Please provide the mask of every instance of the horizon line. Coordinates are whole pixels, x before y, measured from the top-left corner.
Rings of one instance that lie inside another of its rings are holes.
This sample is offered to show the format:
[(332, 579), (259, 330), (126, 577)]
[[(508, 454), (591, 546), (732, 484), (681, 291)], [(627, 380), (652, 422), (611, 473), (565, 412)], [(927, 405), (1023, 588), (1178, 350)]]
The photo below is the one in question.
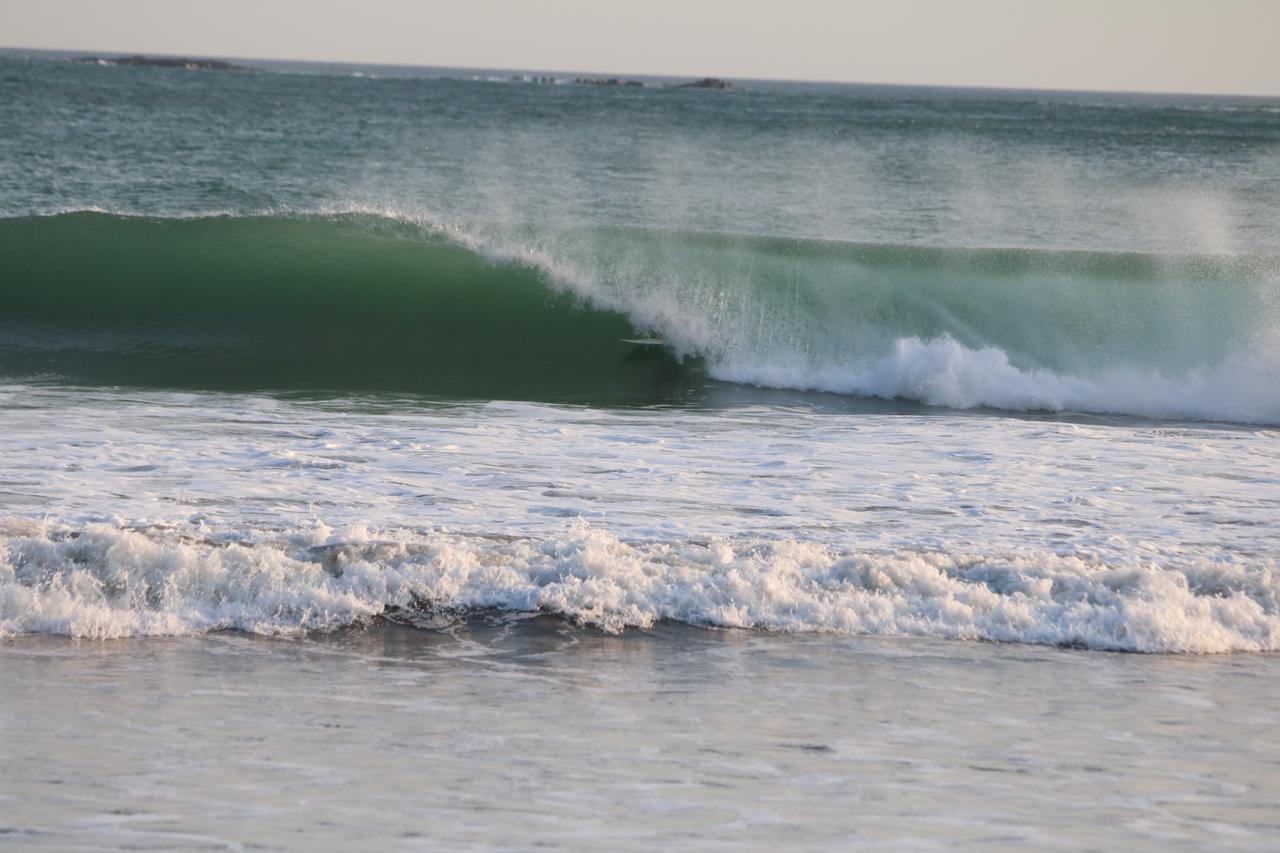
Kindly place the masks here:
[(274, 57), (204, 53), (141, 51), (120, 49), (58, 48), (17, 45), (0, 45), (0, 51), (28, 51), (50, 53), (73, 53), (106, 57), (133, 56), (222, 60), (237, 60), (243, 62), (287, 62), (322, 65), (375, 66), (398, 68), (433, 69), (457, 71), (535, 72), (545, 74), (592, 75), (622, 78), (687, 78), (770, 83), (805, 83), (826, 85), (875, 86), (924, 89), (987, 90), (992, 91), (1205, 97), (1271, 99), (1280, 98), (1280, 92), (1272, 94), (1148, 89), (1112, 89), (953, 83), (908, 83), (887, 81), (822, 79), (798, 77), (756, 77), (724, 74), (631, 72), (524, 67), (441, 65), (406, 62), (375, 62), (347, 59), (336, 60), (278, 56)]

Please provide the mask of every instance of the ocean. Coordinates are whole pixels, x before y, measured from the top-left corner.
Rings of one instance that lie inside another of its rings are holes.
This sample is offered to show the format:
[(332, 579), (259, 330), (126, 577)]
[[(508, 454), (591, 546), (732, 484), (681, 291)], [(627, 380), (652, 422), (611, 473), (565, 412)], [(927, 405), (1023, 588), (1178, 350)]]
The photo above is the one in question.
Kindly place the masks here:
[(737, 81), (728, 92), (643, 76), (632, 85), (583, 85), (576, 74), (249, 61), (247, 71), (118, 65), (65, 53), (0, 50), (0, 846), (113, 848), (654, 846), (1274, 848), (1280, 825), (1280, 457), (1280, 99)]

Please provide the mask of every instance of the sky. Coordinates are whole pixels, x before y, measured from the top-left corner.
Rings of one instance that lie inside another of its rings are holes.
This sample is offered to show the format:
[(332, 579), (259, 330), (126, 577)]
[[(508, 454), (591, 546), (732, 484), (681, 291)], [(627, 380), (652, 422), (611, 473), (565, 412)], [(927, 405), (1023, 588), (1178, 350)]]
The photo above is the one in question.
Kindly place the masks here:
[(761, 0), (0, 0), (0, 46), (96, 51), (541, 70), (948, 85), (1280, 95), (1280, 0)]

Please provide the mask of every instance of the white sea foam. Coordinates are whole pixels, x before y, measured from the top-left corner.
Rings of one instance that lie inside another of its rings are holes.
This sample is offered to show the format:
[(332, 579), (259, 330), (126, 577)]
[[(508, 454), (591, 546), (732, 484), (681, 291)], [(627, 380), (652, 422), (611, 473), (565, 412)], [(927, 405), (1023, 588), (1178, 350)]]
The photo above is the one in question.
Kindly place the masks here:
[(726, 380), (779, 388), (796, 388), (891, 398), (907, 398), (934, 405), (958, 408), (991, 407), (1017, 411), (1094, 412), (1267, 424), (1280, 424), (1280, 363), (1236, 357), (1212, 369), (1192, 371), (1180, 377), (1167, 377), (1157, 370), (1110, 369), (1093, 376), (1062, 375), (1048, 370), (1023, 370), (1012, 364), (1007, 354), (997, 348), (971, 349), (948, 337), (936, 339), (903, 338), (896, 341), (890, 354), (865, 367), (857, 365), (803, 369), (767, 365), (724, 364), (713, 367), (713, 375)]
[(425, 606), (450, 610), (484, 608), (551, 613), (612, 632), (672, 620), (699, 625), (772, 630), (918, 636), (1060, 645), (1145, 652), (1217, 652), (1280, 649), (1280, 577), (1274, 564), (1250, 567), (1230, 562), (1173, 567), (1137, 562), (1117, 567), (1030, 549), (998, 557), (940, 553), (849, 554), (801, 541), (720, 540), (709, 543), (629, 543), (579, 521), (547, 540), (496, 541), (480, 537), (315, 529), (279, 536), (272, 542), (241, 544), (93, 524), (82, 530), (26, 529), (14, 524), (0, 541), (0, 632), (44, 632), (94, 638), (195, 633), (228, 628), (275, 635), (350, 625), (394, 607)]
[(418, 601), (446, 609), (496, 608), (549, 613), (613, 631), (663, 620), (788, 632), (842, 632), (1078, 645), (1102, 649), (1205, 652), (1280, 649), (1276, 431), (1066, 423), (991, 417), (877, 415), (755, 407), (710, 411), (610, 411), (521, 403), (434, 406), (412, 401), (295, 402), (240, 396), (10, 386), (0, 390), (7, 425), (0, 444), (0, 630), (100, 637), (192, 633), (229, 628), (270, 634), (339, 628)]

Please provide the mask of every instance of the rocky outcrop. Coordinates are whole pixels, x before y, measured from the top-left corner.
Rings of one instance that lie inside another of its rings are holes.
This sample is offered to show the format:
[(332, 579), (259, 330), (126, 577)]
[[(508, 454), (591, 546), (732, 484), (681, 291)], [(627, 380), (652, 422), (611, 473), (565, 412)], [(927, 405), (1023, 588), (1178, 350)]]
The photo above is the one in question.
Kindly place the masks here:
[(582, 85), (603, 86), (617, 86), (642, 87), (646, 84), (640, 81), (617, 78), (586, 78), (580, 77), (572, 81), (576, 84)]
[(246, 71), (253, 69), (218, 60), (163, 57), (151, 57), (140, 55), (108, 57), (85, 56), (77, 58), (73, 61), (88, 64), (140, 67), (182, 68), (189, 70)]
[[(730, 81), (719, 78), (704, 78), (696, 81), (678, 84), (671, 84), (666, 88), (683, 89), (704, 89), (724, 91), (733, 90), (733, 85)], [(599, 78), (579, 77), (572, 80), (574, 84), (607, 87), (642, 87), (647, 85), (641, 81), (618, 78)]]
[(696, 81), (682, 84), (677, 84), (672, 88), (693, 89), (708, 89), (726, 91), (731, 90), (733, 87), (730, 81), (719, 78), (704, 78)]

